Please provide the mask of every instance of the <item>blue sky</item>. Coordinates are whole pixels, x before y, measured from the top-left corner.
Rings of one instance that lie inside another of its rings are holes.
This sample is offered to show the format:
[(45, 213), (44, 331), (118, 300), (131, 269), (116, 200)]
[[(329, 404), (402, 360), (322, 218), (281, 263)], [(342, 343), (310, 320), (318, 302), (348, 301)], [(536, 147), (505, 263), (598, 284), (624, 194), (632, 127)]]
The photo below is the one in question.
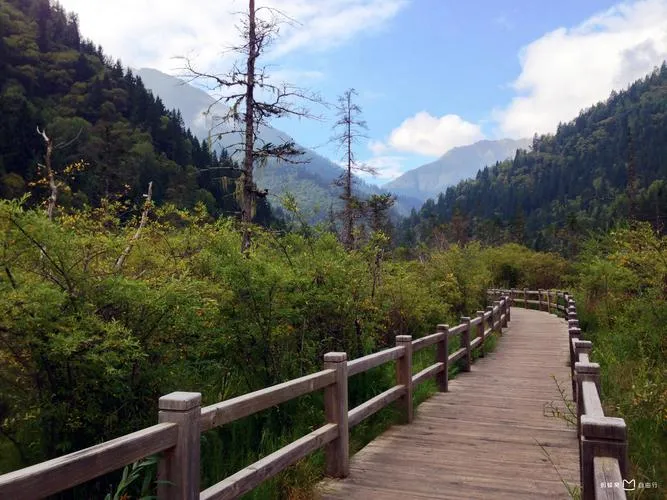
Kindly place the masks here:
[[(256, 0), (281, 9), (302, 23), (298, 27), (286, 27), (266, 59), (280, 78), (319, 92), (330, 103), (348, 87), (356, 87), (368, 126), (368, 141), (357, 148), (357, 157), (381, 169), (378, 184), (440, 156), (449, 149), (485, 138), (524, 137), (553, 131), (559, 122), (574, 118), (579, 110), (605, 98), (612, 89), (622, 89), (667, 58), (667, 0), (640, 0), (621, 3), (601, 0), (561, 0), (557, 2), (518, 0)], [(174, 75), (179, 64), (173, 56), (190, 55), (199, 67), (214, 71), (224, 71), (232, 61), (219, 48), (234, 41), (235, 13), (247, 6), (243, 0), (190, 0), (186, 6), (180, 0), (116, 0), (60, 0), (65, 7), (79, 13), (82, 33), (103, 45), (108, 53), (132, 67), (153, 67)], [(322, 121), (282, 120), (274, 124), (301, 143), (336, 161), (338, 155), (333, 145), (326, 144), (331, 134), (332, 110), (314, 108), (324, 117)]]

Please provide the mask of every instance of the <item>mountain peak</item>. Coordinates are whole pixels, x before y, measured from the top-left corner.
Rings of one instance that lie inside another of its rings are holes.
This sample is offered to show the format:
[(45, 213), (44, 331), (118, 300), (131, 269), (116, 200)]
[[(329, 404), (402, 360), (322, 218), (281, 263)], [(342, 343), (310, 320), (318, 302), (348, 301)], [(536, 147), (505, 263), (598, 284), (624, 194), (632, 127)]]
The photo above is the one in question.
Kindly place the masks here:
[(414, 198), (423, 201), (444, 191), (450, 186), (466, 178), (473, 177), (480, 169), (513, 156), (517, 149), (526, 149), (531, 143), (531, 139), (511, 139), (507, 138), (498, 140), (481, 140), (470, 145), (455, 147), (447, 152), (437, 160), (408, 171), (396, 179), (383, 185), (383, 189), (389, 190), (399, 195)]

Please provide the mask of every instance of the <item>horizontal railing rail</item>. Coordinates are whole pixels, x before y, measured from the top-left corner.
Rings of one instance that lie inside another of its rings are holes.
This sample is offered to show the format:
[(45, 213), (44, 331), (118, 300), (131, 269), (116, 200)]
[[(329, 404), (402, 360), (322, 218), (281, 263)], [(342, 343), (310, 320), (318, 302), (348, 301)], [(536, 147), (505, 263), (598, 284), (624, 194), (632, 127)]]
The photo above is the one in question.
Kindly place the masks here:
[(174, 447), (177, 443), (178, 425), (166, 423), (153, 426), (85, 449), (0, 476), (0, 499), (41, 498), (57, 493), (115, 470), (154, 454)]
[[(325, 448), (326, 474), (332, 477), (346, 477), (349, 472), (349, 429), (391, 404), (396, 403), (406, 424), (413, 420), (413, 389), (427, 380), (435, 379), (438, 391), (448, 392), (449, 368), (460, 361), (462, 372), (470, 371), (475, 350), (484, 357), (487, 340), (494, 334), (500, 335), (510, 320), (510, 297), (500, 296), (484, 311), (477, 311), (475, 318), (461, 317), (461, 323), (451, 328), (445, 324), (437, 325), (435, 333), (413, 340), (411, 336), (402, 335), (396, 336), (396, 346), (348, 362), (346, 353), (327, 353), (324, 357), (324, 370), (315, 373), (207, 406), (201, 407), (201, 393), (175, 392), (160, 398), (157, 425), (65, 456), (0, 476), (0, 498), (40, 498), (71, 488), (156, 453), (162, 452), (158, 469), (158, 499), (226, 499), (238, 497), (320, 448)], [(202, 433), (299, 397), (323, 389), (326, 421), (323, 426), (200, 492), (200, 438)], [(396, 363), (396, 385), (353, 408), (348, 408), (348, 378), (388, 363)], [(413, 353), (436, 346), (434, 363), (413, 375)], [(458, 347), (449, 352), (453, 337), (458, 339)]]
[[(624, 500), (626, 497), (623, 480), (627, 480), (628, 467), (627, 446), (627, 428), (623, 419), (605, 416), (600, 395), (600, 365), (590, 360), (592, 342), (581, 339), (581, 333), (575, 301), (568, 292), (544, 290), (503, 290), (495, 289), (487, 291), (490, 297), (501, 295), (509, 297), (511, 303), (537, 304), (540, 310), (555, 311), (562, 313), (568, 324), (570, 360), (573, 401), (576, 405), (577, 413), (577, 430), (580, 442), (580, 478), (582, 490), (581, 500), (607, 499)], [(528, 299), (537, 295), (537, 300)]]

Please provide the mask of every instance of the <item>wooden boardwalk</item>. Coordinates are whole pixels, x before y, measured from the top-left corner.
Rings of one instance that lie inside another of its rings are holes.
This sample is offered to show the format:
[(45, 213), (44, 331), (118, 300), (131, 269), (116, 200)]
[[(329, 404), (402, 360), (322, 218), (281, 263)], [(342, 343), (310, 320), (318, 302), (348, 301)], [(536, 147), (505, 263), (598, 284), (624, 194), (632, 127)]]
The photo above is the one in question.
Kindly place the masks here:
[(565, 483), (579, 485), (579, 460), (576, 428), (561, 418), (554, 417), (549, 409), (551, 403), (564, 409), (554, 376), (571, 399), (567, 322), (544, 312), (513, 308), (511, 323), (498, 342), (495, 351), (474, 363), (471, 372), (460, 374), (449, 383), (449, 393), (438, 393), (419, 406), (413, 424), (393, 427), (352, 457), (349, 477), (343, 480), (328, 480), (318, 489), (323, 499), (473, 499), (570, 498)]

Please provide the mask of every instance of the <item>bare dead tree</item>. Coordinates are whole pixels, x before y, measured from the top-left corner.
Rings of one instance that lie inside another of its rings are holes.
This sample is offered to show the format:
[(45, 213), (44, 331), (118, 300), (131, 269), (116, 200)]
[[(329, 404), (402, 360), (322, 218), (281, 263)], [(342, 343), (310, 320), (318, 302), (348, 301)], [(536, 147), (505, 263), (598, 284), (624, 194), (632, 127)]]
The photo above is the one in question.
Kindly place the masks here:
[(301, 117), (316, 118), (304, 107), (296, 102), (322, 103), (318, 96), (286, 83), (272, 84), (265, 66), (258, 62), (278, 36), (280, 25), (294, 22), (280, 11), (266, 7), (256, 7), (255, 0), (248, 0), (248, 11), (243, 13), (238, 28), (242, 41), (240, 45), (232, 47), (231, 51), (242, 56), (242, 62), (235, 63), (226, 74), (219, 75), (202, 72), (195, 69), (190, 60), (184, 58), (186, 65), (184, 69), (191, 81), (197, 79), (210, 80), (222, 94), (209, 108), (209, 112), (216, 104), (223, 103), (229, 107), (229, 111), (214, 127), (223, 130), (211, 134), (211, 138), (219, 139), (222, 135), (240, 135), (240, 141), (230, 147), (232, 155), (243, 154), (242, 165), (238, 176), (232, 179), (236, 184), (236, 195), (241, 211), (241, 219), (244, 224), (242, 246), (242, 251), (246, 252), (250, 248), (251, 239), (250, 224), (255, 214), (257, 200), (268, 196), (268, 191), (258, 189), (255, 183), (254, 166), (264, 166), (270, 158), (289, 163), (303, 163), (298, 159), (305, 153), (291, 141), (275, 144), (263, 141), (259, 136), (261, 127), (268, 125), (271, 119), (286, 117)]
[(152, 190), (153, 182), (151, 181), (148, 185), (147, 194), (144, 195), (145, 198), (144, 207), (138, 228), (126, 247), (115, 263), (114, 270), (119, 271), (122, 267), (125, 260), (130, 253), (134, 245), (141, 235), (142, 231), (148, 220), (149, 211), (152, 206)]
[(58, 188), (52, 167), (51, 160), (53, 149), (53, 142), (50, 137), (47, 136), (45, 130), (41, 130), (37, 126), (37, 132), (41, 135), (45, 142), (46, 146), (45, 161), (45, 165), (40, 164), (40, 166), (46, 170), (46, 175), (50, 189), (50, 195), (47, 204), (47, 213), (49, 220), (53, 220), (53, 215), (56, 203), (57, 202)]
[(343, 153), (342, 159), (345, 164), (345, 170), (334, 183), (343, 189), (340, 197), (345, 204), (341, 215), (343, 224), (342, 237), (343, 243), (348, 250), (354, 247), (354, 223), (363, 213), (363, 203), (353, 194), (354, 173), (368, 173), (376, 176), (377, 171), (372, 167), (357, 162), (354, 152), (354, 147), (361, 139), (366, 138), (367, 123), (361, 117), (362, 111), (360, 106), (352, 101), (358, 94), (355, 89), (351, 88), (339, 96), (336, 108), (337, 120), (334, 125), (335, 134), (331, 140), (339, 146)]
[(45, 160), (45, 164), (38, 164), (40, 168), (43, 168), (46, 172), (46, 179), (49, 185), (50, 193), (47, 203), (47, 213), (49, 220), (53, 220), (54, 211), (57, 202), (58, 190), (58, 184), (56, 180), (56, 175), (52, 165), (52, 154), (54, 149), (61, 149), (67, 147), (77, 140), (80, 135), (82, 130), (80, 130), (74, 138), (69, 141), (64, 142), (54, 145), (53, 140), (47, 135), (45, 130), (41, 130), (37, 126), (37, 132), (43, 139), (46, 145)]

